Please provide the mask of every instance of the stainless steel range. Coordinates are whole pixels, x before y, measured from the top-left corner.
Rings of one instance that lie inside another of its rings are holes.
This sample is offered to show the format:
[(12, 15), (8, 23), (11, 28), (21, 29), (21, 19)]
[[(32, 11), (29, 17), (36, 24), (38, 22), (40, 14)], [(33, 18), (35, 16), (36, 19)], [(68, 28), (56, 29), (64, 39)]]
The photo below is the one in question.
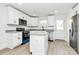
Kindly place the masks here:
[(29, 42), (29, 38), (30, 34), (29, 36), (29, 31), (25, 31), (25, 28), (16, 28), (16, 31), (22, 31), (22, 44), (26, 44), (25, 43)]

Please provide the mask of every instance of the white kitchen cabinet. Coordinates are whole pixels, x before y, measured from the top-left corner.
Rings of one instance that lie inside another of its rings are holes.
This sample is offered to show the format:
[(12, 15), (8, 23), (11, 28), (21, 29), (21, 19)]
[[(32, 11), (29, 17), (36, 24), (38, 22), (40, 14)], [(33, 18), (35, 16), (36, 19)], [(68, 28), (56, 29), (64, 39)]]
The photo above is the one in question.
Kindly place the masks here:
[(48, 26), (55, 26), (55, 21), (54, 16), (48, 16)]
[(23, 16), (24, 21), (25, 20), (27, 20), (27, 15), (25, 13)]
[(19, 18), (26, 20), (27, 20), (27, 15), (23, 13), (12, 7), (8, 6), (8, 20), (7, 24), (14, 24), (19, 25)]
[(7, 35), (7, 39), (8, 45), (7, 43), (8, 47), (8, 48), (12, 49), (16, 47), (22, 43), (22, 32), (8, 32)]
[(17, 10), (11, 7), (8, 7), (8, 24), (14, 24), (18, 25), (18, 17), (19, 15)]
[(30, 17), (30, 20), (29, 18), (27, 26), (38, 26), (38, 18), (36, 17)]
[(78, 15), (79, 13), (79, 4), (74, 8), (73, 9), (75, 13), (76, 16), (76, 11)]
[(27, 15), (21, 12), (20, 13), (20, 17), (19, 18), (26, 20), (27, 20)]
[(30, 53), (31, 51), (33, 55), (46, 55), (47, 54), (48, 46), (48, 33), (45, 31), (31, 31), (30, 34)]
[(31, 18), (30, 16), (27, 16), (27, 26), (30, 26), (30, 22)]

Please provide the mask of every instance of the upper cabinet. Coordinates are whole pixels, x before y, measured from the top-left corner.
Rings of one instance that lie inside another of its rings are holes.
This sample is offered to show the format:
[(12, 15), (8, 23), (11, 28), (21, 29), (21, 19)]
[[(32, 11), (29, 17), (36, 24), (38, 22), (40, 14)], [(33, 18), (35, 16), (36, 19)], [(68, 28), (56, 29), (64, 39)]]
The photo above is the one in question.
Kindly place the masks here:
[(24, 19), (22, 20), (27, 20), (27, 15), (23, 13), (12, 7), (8, 6), (8, 20), (7, 24), (12, 24), (19, 25), (19, 18)]
[(23, 13), (20, 12), (20, 17), (19, 18), (26, 20), (27, 20), (27, 15)]
[(28, 26), (38, 26), (38, 17), (27, 17), (29, 18), (27, 22), (28, 22), (27, 25)]
[(48, 16), (48, 26), (54, 26), (55, 24), (54, 16)]
[(12, 7), (8, 7), (8, 24), (18, 24), (18, 15), (19, 17), (17, 10), (13, 9)]
[(78, 15), (79, 13), (79, 4), (74, 8), (73, 9), (76, 15), (76, 11)]

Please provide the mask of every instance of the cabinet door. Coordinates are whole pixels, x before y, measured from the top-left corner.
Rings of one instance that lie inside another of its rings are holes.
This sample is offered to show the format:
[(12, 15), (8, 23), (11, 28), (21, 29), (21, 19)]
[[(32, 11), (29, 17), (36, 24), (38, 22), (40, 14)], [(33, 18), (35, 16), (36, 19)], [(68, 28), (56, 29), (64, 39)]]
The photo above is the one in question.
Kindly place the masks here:
[(8, 17), (9, 15), (8, 20), (8, 24), (14, 24), (18, 25), (19, 23), (19, 18), (26, 20), (27, 20), (27, 15), (11, 7), (8, 7)]
[(25, 14), (23, 14), (23, 19), (26, 20), (27, 20), (27, 15)]
[[(73, 9), (75, 13), (76, 11), (78, 15), (79, 13), (79, 4)], [(73, 14), (76, 15), (76, 13)]]
[(17, 46), (21, 44), (22, 42), (22, 32), (17, 32), (19, 33), (15, 33), (14, 36), (13, 42), (14, 46)]
[[(46, 37), (44, 36), (39, 36), (31, 35), (30, 40), (30, 49), (31, 47), (30, 51), (34, 54), (46, 54), (47, 52), (47, 47), (48, 49), (47, 43), (48, 45), (48, 40), (44, 38)], [(40, 44), (40, 42), (41, 42), (41, 43)]]
[(18, 46), (18, 37), (17, 33), (15, 33), (11, 36), (13, 36), (12, 40), (13, 38), (12, 42), (13, 40), (13, 45), (14, 47)]
[(9, 33), (7, 33), (7, 44), (8, 48), (12, 48), (13, 46), (12, 38), (13, 38), (11, 34)]
[(18, 26), (19, 22), (18, 19), (19, 21), (19, 11), (15, 10), (14, 15), (14, 24), (17, 24)]
[(8, 44), (7, 42), (8, 48), (14, 49), (12, 48), (14, 48), (18, 45), (18, 41), (17, 38), (16, 33), (8, 33), (7, 36), (8, 41), (7, 39)]
[(22, 32), (21, 32), (17, 33), (18, 40), (17, 38), (18, 41), (18, 45), (20, 45), (22, 42)]
[(18, 24), (18, 11), (15, 9), (11, 7), (8, 7), (8, 24)]
[(14, 49), (12, 48), (14, 48), (22, 43), (22, 32), (17, 32), (19, 33), (8, 33), (7, 36), (7, 40), (8, 38), (7, 43), (8, 41), (7, 45), (8, 43), (8, 48)]
[(27, 18), (26, 14), (20, 12), (20, 17), (19, 18), (26, 20)]
[(27, 16), (27, 26), (30, 26), (30, 23), (31, 17)]
[(10, 7), (8, 7), (8, 24), (13, 24), (14, 20), (14, 15), (15, 17), (14, 13), (14, 9)]
[(27, 26), (38, 26), (38, 18), (34, 17), (31, 17), (29, 21), (28, 19), (28, 23), (29, 25)]
[(21, 13), (20, 14), (20, 18), (23, 19), (25, 17), (23, 15), (25, 14)]
[(54, 26), (55, 25), (54, 16), (48, 16), (48, 26)]

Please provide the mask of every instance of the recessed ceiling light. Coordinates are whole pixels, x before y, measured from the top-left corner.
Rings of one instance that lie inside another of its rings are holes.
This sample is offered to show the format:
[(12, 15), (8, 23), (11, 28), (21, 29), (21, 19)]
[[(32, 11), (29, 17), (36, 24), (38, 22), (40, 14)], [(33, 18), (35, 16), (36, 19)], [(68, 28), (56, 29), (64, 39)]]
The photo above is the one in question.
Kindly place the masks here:
[(59, 11), (57, 10), (53, 11), (56, 13)]
[(37, 16), (34, 12), (33, 15), (33, 16)]
[(18, 5), (22, 5), (22, 3), (18, 3)]

